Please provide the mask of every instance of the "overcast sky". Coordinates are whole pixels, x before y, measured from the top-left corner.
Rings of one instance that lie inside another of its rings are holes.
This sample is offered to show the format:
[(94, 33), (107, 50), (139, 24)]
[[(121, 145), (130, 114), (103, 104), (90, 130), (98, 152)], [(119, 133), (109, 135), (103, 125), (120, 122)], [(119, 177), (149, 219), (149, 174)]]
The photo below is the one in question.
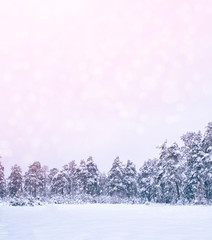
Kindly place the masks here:
[(3, 164), (8, 169), (15, 162), (26, 168), (33, 161), (38, 160), (47, 165), (60, 167), (72, 160), (86, 159), (91, 155), (97, 163), (100, 170), (108, 172), (115, 157), (119, 156), (124, 163), (129, 159), (136, 163), (138, 169), (146, 159), (158, 156), (157, 146), (167, 139), (170, 144), (175, 141), (179, 142), (180, 136), (188, 131), (203, 131), (208, 122), (212, 120), (212, 17), (212, 0), (206, 0), (97, 0), (30, 0), (1, 1), (0, 18), (0, 107), (1, 114), (0, 129), (0, 152)]

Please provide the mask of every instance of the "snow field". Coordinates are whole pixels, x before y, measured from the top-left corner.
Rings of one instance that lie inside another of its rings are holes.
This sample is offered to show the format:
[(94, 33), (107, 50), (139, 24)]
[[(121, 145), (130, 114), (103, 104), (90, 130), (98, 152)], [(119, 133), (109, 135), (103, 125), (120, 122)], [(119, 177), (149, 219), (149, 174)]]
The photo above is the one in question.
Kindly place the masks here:
[(0, 240), (78, 240), (161, 240), (212, 240), (212, 206), (181, 206), (147, 205), (132, 205), (86, 204), (84, 205), (51, 205), (35, 207), (22, 207), (0, 206)]

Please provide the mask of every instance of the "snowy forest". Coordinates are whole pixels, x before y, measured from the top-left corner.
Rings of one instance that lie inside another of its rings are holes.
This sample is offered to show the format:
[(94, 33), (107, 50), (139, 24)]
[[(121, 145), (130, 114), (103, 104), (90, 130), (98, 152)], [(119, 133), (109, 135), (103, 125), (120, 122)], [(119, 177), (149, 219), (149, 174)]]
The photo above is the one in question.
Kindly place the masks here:
[(14, 206), (35, 205), (40, 205), (50, 203), (133, 203), (154, 203), (177, 204), (212, 204), (212, 123), (209, 122), (204, 133), (198, 132), (188, 132), (181, 137), (182, 143), (182, 147), (175, 143), (167, 147), (166, 140), (159, 148), (160, 150), (159, 157), (145, 162), (141, 168), (137, 171), (133, 162), (129, 160), (124, 165), (118, 156), (113, 162), (110, 171), (106, 174), (99, 171), (97, 166), (92, 157), (89, 157), (86, 161), (82, 160), (78, 166), (73, 160), (61, 169), (54, 168), (50, 169), (46, 166), (42, 166), (40, 162), (36, 161), (28, 167), (28, 171), (23, 174), (20, 166), (16, 165), (12, 166), (9, 176), (6, 178), (4, 172), (4, 167), (0, 161), (0, 201)]

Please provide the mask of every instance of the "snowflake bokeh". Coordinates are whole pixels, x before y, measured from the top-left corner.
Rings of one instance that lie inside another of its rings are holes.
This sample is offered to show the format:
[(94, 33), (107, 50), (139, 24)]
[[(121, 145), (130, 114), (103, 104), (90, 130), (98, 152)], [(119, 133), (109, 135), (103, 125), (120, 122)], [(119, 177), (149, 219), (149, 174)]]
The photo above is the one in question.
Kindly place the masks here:
[(211, 68), (212, 34), (211, 30), (212, 14), (212, 1), (186, 0), (181, 1), (173, 0), (131, 1), (63, 0), (59, 1), (41, 0), (4, 1), (1, 5), (0, 12), (1, 19), (0, 24), (1, 37), (0, 42), (1, 62), (0, 78), (1, 142), (8, 142), (9, 146), (0, 148), (0, 154), (4, 156), (3, 161), (10, 165), (15, 162), (24, 165), (30, 164), (32, 160), (39, 160), (46, 164), (60, 166), (73, 159), (79, 160), (92, 154), (101, 167), (108, 170), (113, 159), (118, 155), (125, 161), (131, 158), (139, 167), (147, 159), (155, 156), (156, 152), (155, 147), (166, 139), (174, 141), (187, 131), (201, 130), (211, 120), (212, 114), (210, 103), (212, 95)]

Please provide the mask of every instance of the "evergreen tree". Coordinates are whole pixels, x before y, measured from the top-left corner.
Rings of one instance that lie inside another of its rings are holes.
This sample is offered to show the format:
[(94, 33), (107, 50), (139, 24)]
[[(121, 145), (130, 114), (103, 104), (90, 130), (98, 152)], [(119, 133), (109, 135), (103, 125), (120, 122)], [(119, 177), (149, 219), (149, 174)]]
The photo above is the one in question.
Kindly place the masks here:
[(51, 194), (56, 195), (62, 195), (64, 196), (68, 194), (69, 192), (69, 185), (66, 173), (64, 170), (62, 170), (55, 174), (51, 182)]
[(204, 153), (205, 158), (204, 161), (204, 169), (205, 167), (204, 176), (204, 181), (205, 195), (207, 200), (210, 201), (212, 200), (212, 122), (211, 122), (207, 124), (206, 130), (204, 136), (202, 145)]
[(50, 169), (48, 173), (47, 180), (48, 191), (50, 195), (54, 194), (54, 191), (51, 189), (53, 189), (53, 185), (52, 181), (54, 177), (59, 171), (57, 168), (53, 168), (51, 169)]
[(92, 157), (90, 157), (87, 159), (86, 166), (87, 170), (86, 183), (86, 193), (90, 195), (95, 196), (99, 194), (99, 171), (96, 164), (94, 162)]
[(83, 160), (81, 160), (79, 167), (78, 166), (76, 174), (77, 176), (77, 189), (78, 195), (83, 195), (87, 193), (87, 182), (88, 172), (86, 164), (87, 163)]
[(67, 184), (67, 194), (70, 194), (72, 198), (76, 195), (77, 191), (77, 174), (76, 176), (77, 171), (77, 167), (75, 162), (74, 160), (72, 161), (68, 164), (63, 167), (63, 171), (66, 176), (68, 186)]
[(48, 185), (51, 185), (52, 180), (54, 177), (59, 171), (57, 168), (53, 168), (49, 170), (49, 173), (47, 178), (48, 180), (47, 181)]
[(185, 196), (190, 202), (201, 203), (205, 201), (205, 188), (204, 184), (205, 166), (205, 154), (202, 148), (202, 135), (199, 131), (198, 133), (193, 132), (189, 132), (181, 137), (184, 143), (184, 145), (182, 148), (183, 156), (186, 161), (185, 169), (187, 170), (185, 171), (186, 177), (186, 185), (184, 191)]
[(39, 196), (43, 196), (44, 192), (45, 184), (45, 177), (44, 177), (40, 162), (37, 161), (30, 165), (28, 170), (25, 174), (24, 179), (25, 179), (24, 184), (24, 188), (27, 194), (35, 198)]
[(101, 173), (100, 171), (99, 176), (99, 194), (103, 196), (107, 196), (107, 188), (106, 190), (107, 186), (106, 188), (107, 184), (107, 177), (105, 173)]
[(140, 169), (140, 171), (138, 175), (138, 196), (141, 200), (143, 202), (157, 202), (158, 200), (157, 198), (160, 191), (156, 181), (158, 174), (158, 170), (157, 166), (158, 162), (158, 159), (152, 159), (154, 160), (150, 160), (146, 161)]
[(206, 128), (206, 129), (202, 143), (202, 147), (204, 152), (207, 153), (211, 153), (212, 151), (212, 122), (209, 122)]
[(20, 196), (22, 194), (23, 190), (23, 180), (21, 168), (16, 163), (11, 169), (11, 173), (8, 179), (8, 192), (10, 197)]
[(46, 197), (49, 191), (48, 184), (48, 166), (44, 165), (41, 169), (41, 174), (43, 177), (43, 191), (42, 195), (45, 197)]
[(125, 186), (126, 191), (126, 195), (129, 199), (130, 198), (136, 197), (137, 193), (137, 173), (136, 168), (134, 164), (134, 163), (129, 160), (128, 160), (127, 164), (124, 170), (123, 182)]
[(181, 186), (182, 180), (181, 178), (182, 174), (181, 161), (182, 159), (179, 147), (176, 143), (169, 147), (166, 146), (166, 141), (161, 147), (161, 151), (159, 160), (158, 165), (159, 173), (157, 181), (161, 189), (159, 190), (161, 190), (158, 197), (160, 202), (169, 203), (175, 203), (180, 200), (181, 196)]
[(0, 198), (1, 198), (5, 197), (6, 191), (6, 182), (4, 176), (4, 168), (1, 162), (0, 163)]
[(108, 195), (113, 196), (119, 198), (125, 197), (126, 195), (126, 187), (124, 184), (124, 167), (123, 163), (119, 160), (119, 157), (117, 157), (114, 161), (112, 165), (112, 167), (108, 174), (107, 182), (108, 194)]

